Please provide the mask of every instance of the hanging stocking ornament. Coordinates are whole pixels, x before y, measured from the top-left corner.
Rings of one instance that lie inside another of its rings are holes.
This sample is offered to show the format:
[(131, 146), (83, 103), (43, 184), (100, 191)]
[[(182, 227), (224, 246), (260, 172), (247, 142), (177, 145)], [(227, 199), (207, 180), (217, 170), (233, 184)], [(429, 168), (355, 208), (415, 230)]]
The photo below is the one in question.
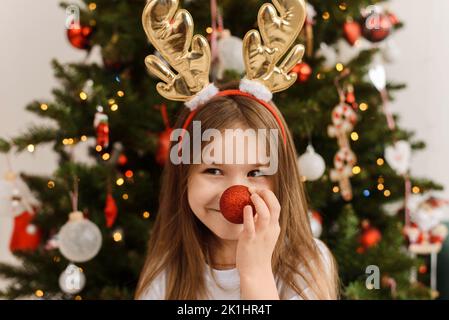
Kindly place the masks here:
[(37, 214), (34, 212), (31, 213), (26, 211), (19, 215), (14, 218), (14, 227), (9, 247), (11, 252), (24, 251), (29, 250), (33, 251), (37, 249), (40, 243), (41, 239), (41, 233), (37, 226), (33, 224), (33, 220)]
[(110, 134), (108, 117), (107, 114), (105, 114), (102, 106), (98, 106), (97, 109), (94, 120), (94, 126), (96, 133), (96, 138), (97, 146), (101, 146), (102, 149), (108, 148), (109, 144), (109, 134)]
[[(36, 215), (36, 209), (40, 204), (34, 197), (28, 187), (19, 176), (10, 169), (8, 171), (0, 181), (0, 213), (14, 218), (13, 229), (12, 235), (10, 239), (9, 248), (11, 252), (27, 250), (35, 250), (39, 246), (41, 238), (41, 233), (37, 226), (32, 223)], [(8, 157), (7, 160), (8, 167), (11, 167), (10, 162)]]

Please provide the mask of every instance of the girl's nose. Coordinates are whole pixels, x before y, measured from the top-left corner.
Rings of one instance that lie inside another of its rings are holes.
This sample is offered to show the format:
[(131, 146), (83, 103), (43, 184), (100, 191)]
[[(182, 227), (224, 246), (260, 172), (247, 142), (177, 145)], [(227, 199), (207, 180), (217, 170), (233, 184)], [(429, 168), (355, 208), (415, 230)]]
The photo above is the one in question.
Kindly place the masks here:
[(253, 186), (253, 185), (246, 176), (236, 176), (234, 177), (233, 177), (227, 181), (225, 189), (223, 191), (232, 186), (237, 185), (242, 185), (248, 187), (248, 188)]

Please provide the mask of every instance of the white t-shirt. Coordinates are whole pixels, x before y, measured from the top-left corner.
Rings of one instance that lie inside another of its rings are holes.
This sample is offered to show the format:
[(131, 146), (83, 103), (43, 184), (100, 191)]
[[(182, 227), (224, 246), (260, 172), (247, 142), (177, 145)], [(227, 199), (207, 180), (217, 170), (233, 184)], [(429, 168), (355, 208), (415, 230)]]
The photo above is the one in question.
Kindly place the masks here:
[[(209, 299), (214, 300), (240, 300), (240, 279), (238, 270), (236, 268), (227, 270), (219, 270), (211, 268), (207, 264), (205, 278), (209, 293)], [(156, 277), (156, 278), (145, 292), (139, 299), (142, 300), (165, 300), (165, 290), (166, 280), (165, 273), (163, 272)], [(322, 241), (318, 239), (315, 239), (316, 242), (321, 254), (321, 256), (324, 260), (325, 268), (326, 272), (330, 272), (330, 265), (331, 261), (328, 250)], [(292, 300), (302, 300), (302, 297), (292, 290), (291, 289), (286, 292), (287, 299)], [(304, 290), (305, 296), (314, 296), (309, 287)], [(211, 276), (213, 272), (215, 279)]]

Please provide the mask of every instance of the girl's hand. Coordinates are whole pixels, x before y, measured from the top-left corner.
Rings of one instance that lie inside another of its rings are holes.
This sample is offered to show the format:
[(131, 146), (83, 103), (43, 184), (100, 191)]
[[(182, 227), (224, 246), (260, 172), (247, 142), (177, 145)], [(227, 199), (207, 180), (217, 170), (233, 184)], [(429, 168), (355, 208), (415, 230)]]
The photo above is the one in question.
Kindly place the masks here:
[(239, 271), (241, 281), (247, 279), (256, 279), (260, 282), (261, 278), (270, 275), (273, 277), (271, 264), (272, 256), (280, 231), (279, 218), (281, 207), (278, 200), (272, 191), (267, 189), (259, 190), (250, 187), (251, 198), (257, 213), (253, 218), (252, 206), (246, 206), (244, 209), (244, 226), (238, 241), (236, 256), (236, 266)]

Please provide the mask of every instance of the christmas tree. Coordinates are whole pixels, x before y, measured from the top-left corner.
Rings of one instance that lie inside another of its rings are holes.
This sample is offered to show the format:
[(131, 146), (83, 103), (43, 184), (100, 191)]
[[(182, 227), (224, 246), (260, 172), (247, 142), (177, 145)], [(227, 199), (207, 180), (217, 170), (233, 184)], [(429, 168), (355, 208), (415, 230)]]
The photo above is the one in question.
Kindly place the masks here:
[[(0, 295), (9, 298), (34, 295), (40, 298), (85, 299), (132, 299), (143, 262), (147, 240), (157, 211), (161, 172), (167, 158), (171, 124), (183, 106), (163, 99), (155, 90), (158, 80), (146, 72), (144, 57), (155, 52), (147, 40), (141, 24), (141, 16), (146, 0), (85, 1), (81, 9), (62, 2), (61, 7), (73, 14), (66, 31), (70, 44), (86, 53), (86, 61), (68, 64), (52, 63), (61, 87), (53, 89), (53, 101), (33, 101), (26, 108), (41, 117), (53, 120), (54, 125), (30, 127), (23, 135), (0, 139), (0, 151), (5, 152), (32, 152), (42, 144), (51, 143), (59, 158), (59, 167), (51, 177), (22, 175), (21, 179), (11, 172), (5, 178), (4, 189), (22, 179), (34, 194), (26, 194), (26, 186), (11, 190), (15, 224), (11, 249), (22, 264), (18, 266), (0, 264), (0, 274), (10, 280), (10, 284)], [(404, 236), (404, 222), (411, 228), (410, 209), (402, 205), (404, 197), (442, 188), (432, 181), (408, 176), (409, 152), (425, 148), (424, 143), (413, 138), (413, 133), (398, 127), (398, 117), (389, 111), (388, 104), (395, 90), (404, 89), (404, 84), (386, 82), (384, 64), (397, 58), (391, 43), (395, 30), (403, 26), (395, 14), (387, 10), (386, 1), (364, 0), (328, 1), (309, 0), (305, 28), (296, 42), (305, 44), (306, 52), (302, 62), (293, 69), (299, 79), (292, 88), (274, 98), (287, 121), (300, 154), (299, 165), (308, 192), (312, 229), (330, 248), (338, 262), (344, 299), (390, 299), (431, 298), (434, 294), (427, 285), (410, 279), (413, 268), (421, 269), (424, 259), (415, 259), (407, 250), (408, 241)], [(263, 0), (221, 0), (217, 6), (204, 0), (187, 0), (180, 4), (194, 17), (196, 33), (206, 35), (211, 42), (215, 60), (211, 76), (216, 82), (225, 83), (242, 77), (241, 40), (247, 31), (256, 26), (256, 17)], [(87, 145), (95, 165), (76, 162), (76, 146)], [(367, 282), (367, 266), (379, 267), (381, 278), (371, 283)], [(101, 49), (102, 63), (90, 63), (88, 55), (95, 49)], [(393, 203), (400, 203), (392, 210)]]

